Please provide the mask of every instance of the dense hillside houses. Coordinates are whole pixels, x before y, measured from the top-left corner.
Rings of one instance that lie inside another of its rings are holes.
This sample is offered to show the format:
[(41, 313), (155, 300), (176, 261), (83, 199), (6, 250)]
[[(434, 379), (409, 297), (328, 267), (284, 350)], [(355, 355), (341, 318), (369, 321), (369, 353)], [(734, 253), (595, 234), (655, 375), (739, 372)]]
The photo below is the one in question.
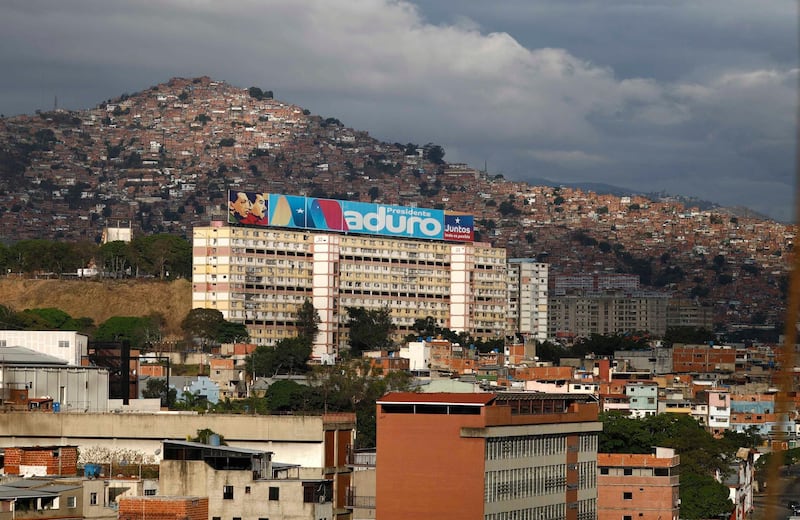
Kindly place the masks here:
[(56, 111), (0, 119), (0, 223), (5, 241), (33, 238), (100, 241), (104, 230), (123, 220), (130, 223), (133, 234), (165, 232), (189, 238), (195, 225), (203, 225), (227, 212), (227, 189), (437, 208), (474, 214), (476, 239), (506, 250), (508, 258), (525, 258), (548, 264), (551, 274), (610, 273), (619, 272), (638, 275), (644, 288), (663, 289), (711, 308), (714, 324), (769, 325), (782, 321), (782, 296), (786, 281), (786, 255), (793, 246), (794, 230), (785, 225), (749, 215), (735, 214), (723, 209), (699, 209), (669, 197), (613, 196), (564, 187), (533, 186), (442, 159), (445, 151), (435, 144), (382, 143), (332, 117), (318, 117), (257, 87), (239, 88), (207, 77), (177, 78), (137, 93), (105, 101), (92, 109), (76, 112)]

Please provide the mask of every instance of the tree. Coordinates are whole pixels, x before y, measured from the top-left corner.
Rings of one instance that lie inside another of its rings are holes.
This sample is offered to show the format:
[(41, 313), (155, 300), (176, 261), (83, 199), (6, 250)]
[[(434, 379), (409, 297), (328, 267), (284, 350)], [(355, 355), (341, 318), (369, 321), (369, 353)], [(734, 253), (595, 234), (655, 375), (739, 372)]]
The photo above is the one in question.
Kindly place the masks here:
[(667, 327), (664, 338), (665, 343), (672, 344), (676, 343), (689, 344), (706, 344), (710, 341), (714, 341), (715, 337), (713, 332), (707, 329), (687, 326)]
[(7, 330), (20, 330), (24, 328), (18, 317), (17, 313), (13, 311), (10, 307), (0, 304), (0, 328)]
[(145, 388), (142, 392), (143, 398), (160, 398), (162, 407), (170, 407), (176, 400), (177, 391), (173, 388), (169, 388), (165, 379), (157, 378), (152, 378), (147, 380)]
[(424, 320), (420, 318), (415, 320), (412, 328), (416, 331), (418, 336), (429, 337), (435, 337), (443, 331), (438, 325), (435, 318), (431, 316), (427, 316)]
[(147, 350), (147, 339), (149, 335), (149, 331), (153, 326), (150, 317), (128, 317), (114, 316), (99, 325), (93, 338), (98, 341), (118, 342), (126, 340), (130, 342), (132, 349)]
[(445, 153), (444, 149), (440, 146), (429, 143), (424, 148), (424, 158), (433, 163), (439, 165), (444, 163), (444, 157)]
[(500, 203), (499, 207), (499, 211), (502, 216), (518, 215), (522, 212), (517, 208), (515, 207), (513, 201), (507, 200)]
[(306, 341), (311, 345), (316, 337), (319, 329), (320, 319), (319, 315), (310, 300), (306, 299), (302, 305), (297, 310), (296, 318), (298, 337)]
[(130, 245), (131, 252), (135, 252), (135, 261), (137, 267), (161, 279), (179, 277), (190, 277), (192, 258), (191, 244), (182, 238), (174, 235), (166, 234), (158, 234), (156, 235), (147, 235), (135, 238)]
[(204, 345), (208, 342), (216, 340), (220, 326), (225, 321), (223, 315), (219, 310), (213, 309), (196, 308), (191, 310), (181, 322), (181, 328), (190, 339), (195, 338), (199, 338)]
[(363, 351), (374, 349), (390, 349), (393, 345), (390, 337), (395, 328), (388, 309), (386, 308), (368, 310), (362, 307), (347, 307), (351, 354), (353, 356), (360, 356)]
[(252, 377), (270, 377), (280, 374), (306, 373), (309, 369), (308, 363), (311, 353), (311, 345), (301, 338), (283, 338), (273, 347), (262, 345), (258, 346), (253, 353), (246, 358), (246, 371)]
[(245, 324), (241, 323), (234, 323), (226, 321), (223, 321), (218, 328), (215, 340), (220, 343), (234, 343), (247, 342), (250, 340), (250, 336)]
[(316, 409), (315, 403), (317, 394), (315, 389), (309, 387), (290, 380), (280, 380), (271, 384), (267, 390), (265, 397), (269, 410), (273, 412), (298, 411), (311, 411)]
[(130, 274), (129, 268), (131, 264), (129, 245), (123, 241), (111, 241), (100, 246), (99, 251), (99, 258), (103, 271), (110, 273), (115, 277), (122, 276), (126, 274)]
[(192, 438), (191, 437), (191, 441), (205, 444), (210, 444), (213, 437), (216, 436), (217, 441), (218, 439), (220, 445), (228, 445), (225, 441), (223, 436), (217, 433), (210, 429), (206, 428), (204, 429), (200, 429), (196, 431), (197, 435)]
[(65, 330), (76, 331), (84, 333), (90, 333), (94, 328), (94, 321), (90, 318), (81, 318), (75, 319), (65, 312), (56, 308), (39, 308), (35, 309), (27, 309), (19, 313), (16, 313), (12, 321), (21, 328), (27, 330)]
[(351, 359), (335, 365), (316, 365), (310, 376), (310, 380), (320, 398), (323, 411), (342, 411), (355, 412), (357, 420), (356, 448), (375, 447), (375, 416), (377, 399), (389, 391), (409, 391), (411, 376), (405, 372), (390, 372), (384, 375), (381, 369), (372, 365), (368, 359)]
[(734, 506), (729, 497), (730, 492), (727, 487), (710, 476), (688, 473), (682, 473), (680, 479), (681, 517), (689, 520), (728, 517)]
[(639, 419), (629, 417), (619, 412), (605, 412), (600, 414), (603, 430), (598, 439), (598, 453), (652, 453), (652, 446), (672, 447), (681, 458), (681, 513), (683, 518), (709, 518), (732, 509), (720, 499), (719, 489), (725, 489), (724, 497), (728, 494), (726, 486), (719, 487), (711, 475), (726, 474), (729, 470), (727, 461), (732, 460), (734, 448), (729, 442), (716, 439), (693, 418), (685, 415), (668, 413), (655, 415)]

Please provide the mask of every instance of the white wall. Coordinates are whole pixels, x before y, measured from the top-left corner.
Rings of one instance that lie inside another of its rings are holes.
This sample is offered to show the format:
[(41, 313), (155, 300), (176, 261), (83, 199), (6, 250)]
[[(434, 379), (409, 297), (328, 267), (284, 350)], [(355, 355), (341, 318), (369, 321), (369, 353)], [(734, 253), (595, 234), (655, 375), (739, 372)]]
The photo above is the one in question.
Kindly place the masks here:
[(88, 355), (88, 336), (74, 331), (26, 331), (0, 330), (0, 346), (16, 346), (26, 348), (61, 359), (74, 366), (81, 366), (81, 358)]

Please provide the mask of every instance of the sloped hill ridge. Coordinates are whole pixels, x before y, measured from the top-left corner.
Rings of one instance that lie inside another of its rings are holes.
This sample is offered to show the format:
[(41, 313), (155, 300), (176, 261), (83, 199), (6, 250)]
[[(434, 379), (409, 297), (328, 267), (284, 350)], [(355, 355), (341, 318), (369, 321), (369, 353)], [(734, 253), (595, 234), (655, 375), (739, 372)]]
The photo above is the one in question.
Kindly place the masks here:
[(788, 269), (786, 259), (794, 243), (794, 228), (750, 214), (740, 214), (667, 195), (612, 195), (566, 186), (533, 186), (443, 160), (445, 150), (435, 144), (383, 143), (330, 117), (316, 116), (299, 106), (274, 98), (269, 90), (236, 87), (207, 77), (175, 78), (132, 95), (124, 94), (87, 111), (59, 111), (0, 119), (0, 241), (34, 238), (99, 241), (104, 226), (122, 221), (129, 222), (135, 234), (170, 233), (189, 238), (193, 226), (226, 215), (228, 188), (449, 209), (474, 214), (478, 239), (507, 249), (509, 257), (537, 258), (551, 264), (551, 273), (622, 272), (640, 274), (643, 284), (713, 306), (718, 323), (776, 323), (783, 320), (782, 289)]
[(191, 283), (186, 280), (177, 280), (170, 282), (141, 281), (137, 280), (111, 281), (39, 280), (8, 278), (1, 278), (0, 283), (0, 299), (2, 303), (16, 311), (32, 308), (59, 308), (74, 318), (89, 317), (98, 325), (112, 316), (146, 316), (157, 312), (165, 318), (165, 335), (175, 338), (180, 336), (180, 323), (191, 309)]

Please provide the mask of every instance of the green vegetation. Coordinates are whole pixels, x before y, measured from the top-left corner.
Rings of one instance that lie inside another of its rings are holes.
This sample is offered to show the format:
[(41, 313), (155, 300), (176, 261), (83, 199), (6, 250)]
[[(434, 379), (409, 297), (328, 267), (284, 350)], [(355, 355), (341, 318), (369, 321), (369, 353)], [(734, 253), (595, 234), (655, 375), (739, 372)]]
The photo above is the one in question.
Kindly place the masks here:
[(249, 341), (249, 335), (244, 324), (228, 322), (224, 318), (222, 313), (215, 309), (196, 308), (190, 311), (180, 324), (188, 342), (199, 341), (205, 351), (213, 344), (241, 342)]
[(160, 339), (161, 318), (159, 316), (143, 317), (124, 317), (116, 316), (110, 318), (98, 326), (94, 334), (94, 340), (107, 342), (130, 341), (131, 348), (146, 351), (151, 351), (156, 339)]
[(362, 307), (347, 307), (348, 323), (350, 342), (350, 356), (359, 357), (364, 350), (387, 350), (394, 347), (390, 337), (395, 328), (388, 309), (366, 309)]
[(258, 100), (273, 99), (273, 91), (269, 90), (263, 91), (261, 88), (253, 86), (248, 89), (248, 94), (249, 92), (250, 97)]
[(735, 436), (716, 439), (709, 433), (691, 416), (667, 413), (650, 416), (640, 419), (631, 418), (619, 412), (604, 412), (599, 415), (604, 428), (599, 436), (598, 453), (652, 453), (653, 446), (673, 448), (680, 457), (680, 479), (681, 517), (690, 520), (718, 517), (731, 511), (734, 505), (728, 498), (728, 488), (712, 478), (717, 472), (724, 475), (730, 471), (728, 462), (733, 460), (735, 452), (740, 446), (741, 437)]
[(591, 353), (600, 356), (610, 356), (619, 350), (640, 350), (648, 348), (649, 333), (640, 331), (632, 331), (628, 333), (620, 333), (608, 335), (604, 335), (593, 333), (589, 337), (578, 339), (573, 346), (568, 348), (556, 343), (548, 342), (537, 343), (536, 352), (538, 358), (542, 361), (547, 361), (558, 363), (561, 358), (579, 358)]
[(0, 243), (0, 272), (21, 273), (29, 276), (46, 275), (61, 277), (68, 275), (77, 275), (78, 269), (85, 268), (94, 261), (103, 275), (118, 278), (131, 276), (156, 277), (162, 280), (191, 277), (191, 244), (186, 240), (177, 236), (168, 234), (155, 234), (136, 237), (129, 243), (118, 241), (106, 243), (100, 246), (90, 241), (67, 242), (36, 239), (19, 241), (9, 246)]

